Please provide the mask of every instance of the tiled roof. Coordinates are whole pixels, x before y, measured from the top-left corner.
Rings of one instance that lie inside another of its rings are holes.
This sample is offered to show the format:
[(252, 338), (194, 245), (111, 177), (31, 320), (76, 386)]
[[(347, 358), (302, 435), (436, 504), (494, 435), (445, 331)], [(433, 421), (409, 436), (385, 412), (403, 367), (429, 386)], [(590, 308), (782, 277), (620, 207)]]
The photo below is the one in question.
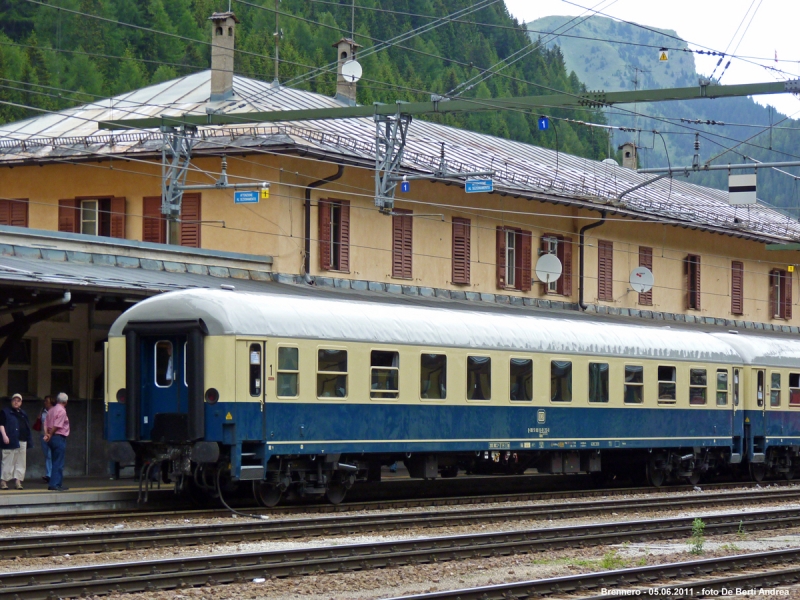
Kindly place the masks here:
[[(652, 178), (612, 164), (582, 158), (522, 143), (415, 119), (409, 129), (403, 167), (411, 171), (432, 172), (438, 167), (441, 143), (445, 144), (449, 172), (494, 170), (495, 191), (571, 204), (640, 218), (660, 220), (765, 241), (800, 241), (800, 223), (762, 203), (739, 207), (728, 205), (727, 192), (675, 180), (663, 179), (618, 198), (621, 193)], [(97, 129), (97, 121), (162, 115), (205, 114), (210, 92), (210, 71), (204, 71), (83, 106), (0, 126), (0, 163), (69, 160), (85, 157), (150, 154), (161, 152), (162, 134), (156, 130), (112, 132)], [(241, 126), (201, 127), (195, 151), (232, 148), (268, 151), (297, 146), (337, 155), (370, 164), (375, 154), (375, 123), (368, 118), (299, 122), (261, 126), (247, 122), (246, 112), (341, 106), (334, 98), (243, 77), (234, 76), (235, 97), (214, 107), (228, 113), (243, 114)]]

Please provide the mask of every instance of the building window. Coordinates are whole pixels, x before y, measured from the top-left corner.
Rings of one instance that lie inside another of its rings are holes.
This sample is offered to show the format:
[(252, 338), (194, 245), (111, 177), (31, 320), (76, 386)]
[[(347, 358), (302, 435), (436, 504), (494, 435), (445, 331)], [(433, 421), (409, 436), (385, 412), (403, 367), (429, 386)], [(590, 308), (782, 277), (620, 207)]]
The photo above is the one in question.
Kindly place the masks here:
[(126, 230), (126, 199), (122, 197), (100, 197), (96, 198), (82, 198), (66, 200), (59, 200), (58, 215), (58, 231), (108, 237), (125, 238)]
[(531, 287), (531, 272), (532, 268), (531, 261), (531, 232), (518, 229), (503, 227), (499, 226), (496, 233), (497, 250), (496, 254), (497, 276), (497, 286), (501, 289), (517, 289), (521, 291), (529, 291)]
[(101, 235), (108, 236), (109, 227), (107, 217), (101, 220), (100, 211), (102, 211), (102, 215), (107, 216), (110, 209), (108, 200), (98, 201), (100, 200), (82, 200), (80, 206), (81, 221), (80, 228), (80, 233), (91, 235)]
[(370, 377), (370, 397), (376, 399), (396, 399), (399, 394), (399, 353), (394, 351), (383, 351), (373, 350), (371, 354)]
[(658, 366), (657, 372), (658, 376), (658, 403), (675, 403), (676, 399), (676, 367), (670, 366)]
[(28, 226), (28, 199), (4, 199), (0, 201), (0, 225), (4, 225), (24, 227)]
[(642, 404), (644, 399), (643, 366), (631, 365), (625, 365), (624, 403), (629, 404)]
[(691, 405), (705, 405), (707, 401), (707, 373), (706, 369), (691, 368), (690, 371), (690, 377), (689, 400)]
[(452, 283), (457, 284), (470, 284), (470, 273), (471, 253), (470, 240), (471, 224), (470, 219), (460, 218), (453, 218), (452, 223)]
[(170, 232), (167, 226), (168, 221), (161, 211), (162, 200), (160, 196), (146, 197), (143, 200), (142, 241), (156, 243), (169, 243), (189, 247), (200, 247), (201, 221), (201, 195), (197, 193), (185, 193), (182, 198), (179, 225), (177, 232), (178, 239), (174, 240), (170, 239)]
[[(639, 266), (648, 268), (652, 273), (653, 269), (653, 249), (650, 247), (639, 246)], [(638, 304), (646, 306), (652, 306), (653, 302), (653, 294), (652, 289), (647, 292), (638, 294)]]
[(540, 254), (555, 254), (562, 265), (562, 275), (554, 282), (550, 282), (545, 285), (544, 293), (550, 293), (562, 295), (568, 297), (572, 295), (572, 238), (548, 233), (542, 236), (540, 250)]
[(298, 397), (299, 362), (298, 355), (298, 348), (294, 347), (278, 347), (278, 354), (277, 383), (277, 397)]
[(609, 363), (589, 363), (589, 403), (609, 403)]
[(412, 279), (412, 257), (413, 243), (412, 245), (413, 231), (412, 226), (413, 220), (411, 211), (395, 209), (392, 219), (393, 234), (392, 251), (392, 277), (406, 279)]
[(572, 363), (569, 361), (551, 361), (551, 401), (556, 402), (571, 402), (572, 398)]
[(800, 405), (800, 373), (789, 373), (789, 404), (792, 406), (796, 406)]
[(25, 338), (17, 341), (11, 348), (8, 358), (7, 384), (7, 393), (10, 395), (17, 393), (27, 396), (31, 391), (32, 354), (31, 351), (32, 344), (30, 339)]
[(420, 396), (424, 399), (435, 399), (437, 400), (446, 399), (446, 382), (447, 356), (443, 354), (422, 354), (420, 358)]
[(335, 397), (339, 398), (343, 398), (347, 396), (347, 351), (334, 349), (318, 349), (318, 358), (317, 395), (321, 398)]
[(600, 240), (598, 243), (598, 300), (603, 301), (614, 301), (613, 290), (613, 242)]
[(482, 356), (467, 356), (467, 400), (491, 400), (491, 358)]
[(771, 375), (770, 400), (770, 406), (775, 407), (779, 407), (781, 403), (781, 377), (780, 373), (774, 372)]
[(347, 201), (319, 200), (319, 228), (320, 266), (321, 270), (349, 271), (349, 254), (350, 246), (349, 242), (350, 228), (350, 203)]
[(720, 368), (717, 372), (716, 402), (718, 406), (725, 406), (728, 402), (728, 371)]
[(770, 307), (772, 318), (779, 319), (792, 319), (792, 274), (786, 271), (777, 269), (773, 269), (770, 273)]
[(510, 400), (515, 401), (532, 401), (533, 362), (531, 359), (515, 358), (510, 358), (509, 396)]
[(701, 277), (700, 275), (701, 271), (700, 256), (689, 254), (685, 260), (685, 265), (687, 300), (686, 305), (688, 309), (700, 310), (701, 306), (700, 301), (701, 288), (700, 287)]
[(74, 383), (74, 341), (52, 340), (51, 345), (51, 389), (54, 394), (63, 392), (71, 396), (74, 394), (75, 387)]
[(731, 313), (735, 315), (741, 315), (744, 313), (743, 306), (743, 284), (744, 274), (743, 263), (739, 261), (732, 261), (731, 266)]

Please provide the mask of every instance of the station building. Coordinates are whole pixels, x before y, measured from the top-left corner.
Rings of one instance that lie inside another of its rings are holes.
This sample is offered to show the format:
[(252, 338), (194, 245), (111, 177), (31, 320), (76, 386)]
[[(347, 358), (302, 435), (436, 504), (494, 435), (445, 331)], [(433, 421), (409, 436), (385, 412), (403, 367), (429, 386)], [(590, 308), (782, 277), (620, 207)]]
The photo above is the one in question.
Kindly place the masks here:
[[(37, 416), (42, 396), (66, 390), (73, 431), (68, 447), (67, 475), (103, 474), (107, 467), (102, 436), (104, 405), (104, 344), (110, 324), (126, 308), (148, 296), (176, 289), (228, 286), (245, 289), (393, 296), (411, 301), (472, 303), (524, 311), (583, 311), (630, 322), (655, 321), (708, 328), (763, 330), (798, 335), (793, 244), (800, 241), (800, 223), (763, 204), (732, 207), (725, 192), (669, 178), (645, 185), (650, 177), (610, 161), (596, 161), (416, 119), (410, 126), (401, 169), (409, 174), (431, 174), (431, 180), (412, 181), (408, 193), (398, 193), (391, 216), (375, 208), (375, 122), (368, 118), (262, 124), (248, 122), (247, 112), (353, 105), (356, 87), (340, 78), (336, 98), (233, 75), (234, 15), (225, 12), (212, 19), (212, 69), (93, 103), (2, 126), (0, 150), (0, 397), (22, 392), (29, 415)], [(232, 189), (211, 189), (183, 194), (179, 219), (170, 221), (161, 213), (165, 134), (158, 130), (100, 131), (98, 121), (165, 115), (204, 114), (215, 111), (242, 115), (237, 125), (200, 127), (193, 138), (186, 185), (214, 184), (225, 160), (230, 183), (270, 182), (269, 199), (237, 205)], [(443, 154), (447, 173), (493, 171), (494, 191), (467, 195), (464, 177), (433, 178)], [(549, 284), (536, 279), (536, 265), (544, 254), (556, 254), (564, 273)], [(654, 273), (653, 290), (638, 294), (631, 286), (630, 273), (641, 265)], [(358, 49), (350, 39), (336, 45), (340, 65)], [(29, 459), (31, 476), (40, 474), (42, 461), (36, 444)]]

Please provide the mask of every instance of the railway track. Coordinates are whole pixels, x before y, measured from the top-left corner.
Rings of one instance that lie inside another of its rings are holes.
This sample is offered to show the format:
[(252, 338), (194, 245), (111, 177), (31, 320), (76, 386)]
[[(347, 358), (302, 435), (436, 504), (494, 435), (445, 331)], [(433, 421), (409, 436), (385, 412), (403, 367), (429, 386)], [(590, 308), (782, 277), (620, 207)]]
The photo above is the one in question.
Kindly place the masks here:
[(45, 542), (33, 537), (0, 541), (0, 559), (25, 558), (69, 554), (73, 555), (165, 547), (245, 542), (394, 531), (409, 528), (435, 528), (526, 520), (552, 520), (646, 511), (661, 508), (667, 501), (671, 510), (685, 510), (733, 505), (738, 507), (777, 502), (800, 502), (800, 488), (774, 491), (725, 493), (705, 496), (667, 497), (662, 496), (625, 501), (609, 500), (565, 504), (524, 505), (439, 511), (336, 516), (268, 521), (249, 521), (221, 524), (135, 529), (126, 529), (56, 534), (49, 533)]
[[(531, 553), (547, 550), (689, 537), (693, 518), (684, 518), (623, 522), (548, 529), (501, 532), (425, 538), (377, 543), (319, 547), (267, 552), (253, 552), (117, 563), (0, 574), (0, 596), (22, 600), (70, 596), (85, 596), (115, 592), (137, 592), (245, 582), (262, 577), (285, 577), (384, 568), (425, 563)], [(706, 534), (725, 534), (745, 530), (749, 532), (800, 526), (800, 509), (793, 509), (709, 516), (704, 519)], [(791, 556), (800, 557), (799, 549)]]
[[(642, 590), (641, 596), (682, 598), (721, 597), (735, 595), (737, 589), (746, 590), (791, 585), (800, 583), (800, 566), (790, 564), (800, 559), (800, 549), (788, 549), (742, 555), (633, 568), (537, 580), (397, 597), (389, 600), (509, 600), (523, 600), (556, 596), (585, 600), (606, 600), (614, 594), (601, 590)], [(739, 574), (743, 569), (758, 570), (750, 573)]]
[[(267, 509), (234, 505), (234, 507), (251, 514), (270, 516), (312, 514), (333, 514), (343, 512), (351, 512), (429, 507), (553, 500), (569, 500), (580, 498), (604, 496), (653, 495), (678, 494), (692, 490), (693, 486), (672, 486), (657, 488), (651, 487), (533, 492), (476, 494), (465, 496), (371, 500), (348, 502), (337, 505), (327, 503), (300, 505), (286, 505)], [(166, 510), (147, 507), (133, 511), (102, 510), (79, 512), (59, 512), (56, 505), (51, 512), (43, 514), (0, 515), (0, 527), (39, 527), (55, 524), (61, 525), (76, 524), (84, 525), (147, 519), (192, 518), (214, 518), (230, 516), (230, 511), (222, 508), (204, 509), (189, 509), (182, 507), (176, 510)], [(757, 484), (748, 482), (706, 484), (702, 486), (704, 491), (723, 489), (761, 489)], [(797, 486), (787, 482), (772, 482), (770, 486), (790, 489)]]

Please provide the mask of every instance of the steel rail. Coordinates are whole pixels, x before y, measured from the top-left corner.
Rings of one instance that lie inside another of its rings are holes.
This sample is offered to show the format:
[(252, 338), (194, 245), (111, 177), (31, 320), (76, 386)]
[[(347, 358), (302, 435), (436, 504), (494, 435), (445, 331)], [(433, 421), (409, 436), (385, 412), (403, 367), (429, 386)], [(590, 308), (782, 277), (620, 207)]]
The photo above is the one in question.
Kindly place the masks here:
[[(473, 559), (624, 542), (685, 538), (691, 534), (693, 517), (609, 523), (547, 529), (498, 532), (349, 545), (314, 547), (280, 551), (240, 553), (107, 564), (5, 573), (0, 574), (0, 596), (21, 600), (125, 592), (136, 592), (244, 582), (257, 577), (290, 577), (310, 574), (333, 573), (410, 565), (440, 561)], [(759, 512), (704, 516), (706, 534), (737, 533), (746, 527), (748, 532), (800, 526), (800, 508)]]
[[(587, 596), (586, 591), (602, 589), (642, 590), (641, 596), (669, 597), (674, 598), (723, 597), (722, 590), (751, 589), (758, 586), (772, 587), (795, 584), (800, 580), (800, 565), (754, 573), (732, 575), (707, 579), (696, 579), (710, 574), (796, 562), (800, 556), (800, 547), (756, 553), (591, 573), (536, 580), (396, 597), (388, 600), (498, 600), (540, 598), (557, 594), (560, 598), (568, 594), (583, 600), (604, 600), (618, 595), (611, 593)], [(740, 596), (729, 592), (726, 596)], [(621, 593), (617, 597), (627, 597)]]
[(231, 543), (393, 531), (411, 527), (434, 528), (525, 520), (552, 520), (631, 512), (659, 509), (668, 501), (670, 510), (706, 508), (723, 505), (747, 506), (800, 499), (800, 490), (783, 490), (774, 492), (748, 493), (744, 492), (675, 498), (661, 496), (628, 501), (610, 500), (577, 503), (474, 508), (442, 512), (436, 511), (289, 519), (274, 521), (250, 521), (232, 523), (98, 531), (51, 534), (43, 541), (34, 536), (0, 540), (0, 559), (28, 558), (69, 554), (74, 555), (178, 546), (185, 547), (206, 544)]
[[(267, 509), (252, 506), (246, 509), (248, 513), (272, 516), (280, 515), (327, 514), (348, 512), (427, 507), (553, 500), (567, 500), (586, 497), (667, 494), (679, 494), (693, 489), (693, 486), (677, 486), (654, 487), (548, 491), (513, 492), (499, 493), (495, 487), (491, 493), (460, 496), (423, 497), (375, 500), (350, 501), (337, 505), (326, 503), (318, 503), (299, 505), (283, 505)], [(116, 522), (120, 520), (171, 518), (212, 518), (230, 516), (230, 511), (221, 508), (195, 509), (179, 506), (177, 510), (164, 510), (164, 504), (156, 504), (135, 510), (122, 511), (101, 509), (96, 511), (64, 512), (58, 510), (58, 504), (54, 505), (48, 513), (35, 513), (0, 515), (0, 527), (39, 527), (49, 524), (78, 524)], [(754, 482), (728, 482), (724, 483), (702, 484), (703, 491), (721, 489), (760, 489)], [(788, 487), (793, 482), (775, 481), (770, 486)]]

